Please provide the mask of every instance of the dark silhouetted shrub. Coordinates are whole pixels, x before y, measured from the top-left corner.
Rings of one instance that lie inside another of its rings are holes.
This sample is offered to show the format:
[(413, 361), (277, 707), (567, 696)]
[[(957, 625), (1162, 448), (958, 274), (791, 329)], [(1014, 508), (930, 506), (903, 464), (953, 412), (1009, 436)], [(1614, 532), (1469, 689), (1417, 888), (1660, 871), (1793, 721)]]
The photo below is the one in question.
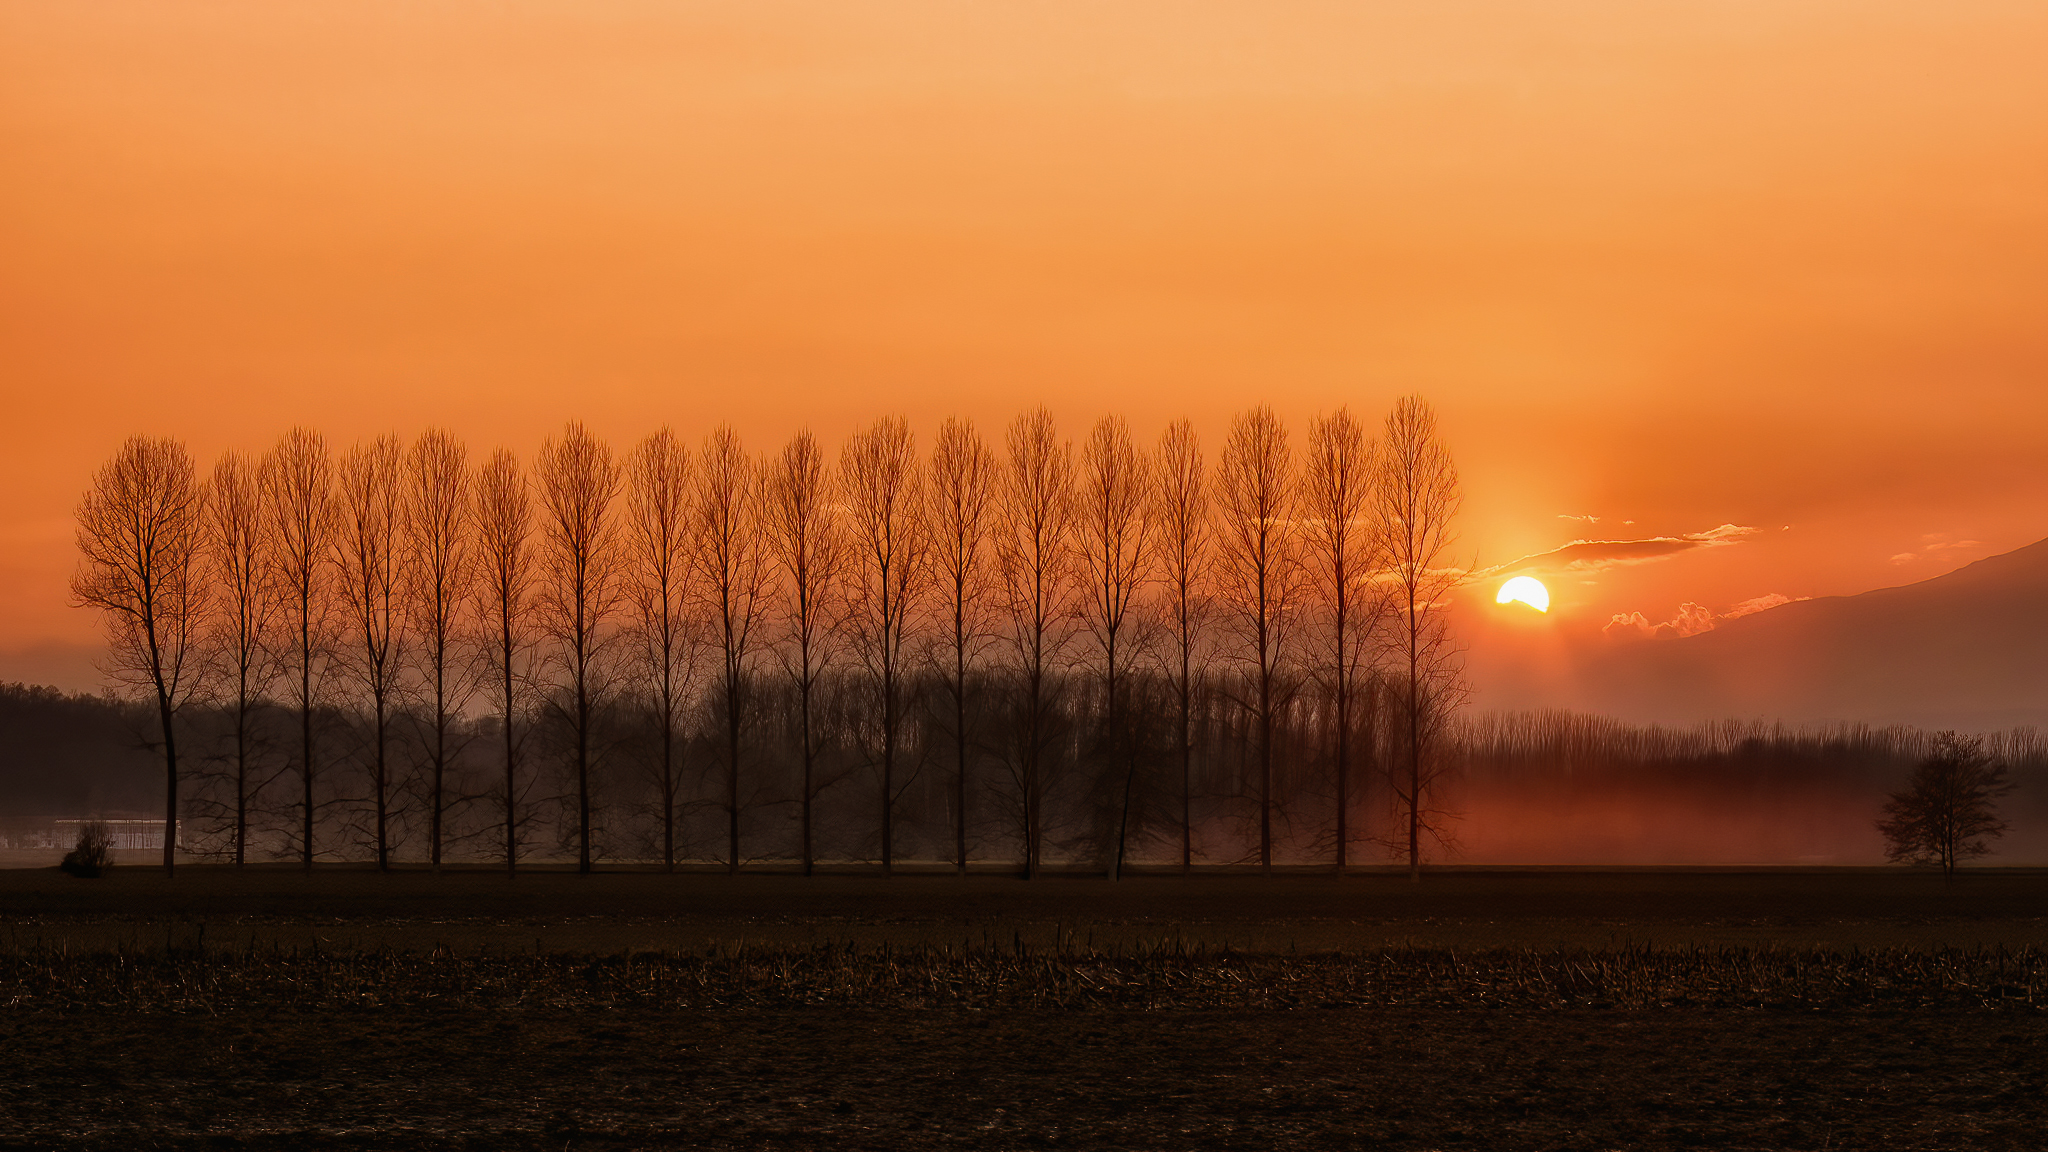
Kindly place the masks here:
[(86, 821), (81, 825), (75, 846), (63, 859), (59, 866), (66, 874), (82, 878), (97, 878), (110, 866), (113, 839), (110, 831), (102, 821)]

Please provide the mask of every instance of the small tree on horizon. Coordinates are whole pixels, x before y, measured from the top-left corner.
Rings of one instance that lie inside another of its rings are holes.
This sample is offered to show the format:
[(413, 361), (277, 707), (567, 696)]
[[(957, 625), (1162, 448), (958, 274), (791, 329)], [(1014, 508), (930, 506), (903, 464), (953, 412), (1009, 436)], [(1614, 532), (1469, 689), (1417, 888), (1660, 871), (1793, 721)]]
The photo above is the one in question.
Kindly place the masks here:
[(1877, 828), (1885, 837), (1889, 861), (1939, 865), (1945, 878), (1951, 878), (1962, 860), (1990, 853), (1992, 843), (2008, 829), (1996, 811), (1996, 801), (2016, 787), (2007, 778), (2007, 765), (1983, 751), (1983, 738), (1944, 731), (1936, 734), (1930, 753), (1915, 766), (1904, 791), (1890, 794)]

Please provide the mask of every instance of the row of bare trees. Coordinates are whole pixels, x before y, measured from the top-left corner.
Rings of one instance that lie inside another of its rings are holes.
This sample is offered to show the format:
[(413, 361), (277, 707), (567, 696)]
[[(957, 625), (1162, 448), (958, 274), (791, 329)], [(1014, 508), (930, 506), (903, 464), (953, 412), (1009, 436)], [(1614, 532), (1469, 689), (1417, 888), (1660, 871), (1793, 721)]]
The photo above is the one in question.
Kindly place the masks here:
[[(510, 871), (547, 821), (586, 871), (596, 857), (607, 784), (631, 758), (654, 853), (672, 868), (714, 810), (724, 826), (718, 858), (735, 871), (743, 861), (743, 814), (769, 803), (792, 810), (800, 867), (816, 866), (822, 799), (867, 780), (875, 859), (894, 869), (907, 817), (926, 840), (942, 811), (951, 862), (962, 871), (993, 818), (1029, 875), (1045, 866), (1048, 843), (1080, 816), (1110, 875), (1120, 874), (1140, 839), (1195, 863), (1201, 804), (1225, 793), (1247, 829), (1241, 858), (1267, 868), (1310, 792), (1335, 825), (1315, 838), (1339, 870), (1368, 842), (1419, 864), (1445, 817), (1435, 802), (1444, 731), (1462, 695), (1445, 602), (1463, 573), (1448, 563), (1458, 479), (1424, 402), (1397, 402), (1376, 438), (1345, 410), (1314, 419), (1301, 454), (1268, 408), (1236, 418), (1212, 470), (1188, 421), (1141, 447), (1121, 417), (1100, 419), (1076, 449), (1042, 408), (1018, 416), (996, 448), (967, 420), (946, 420), (926, 453), (902, 418), (885, 418), (852, 436), (833, 460), (807, 431), (771, 455), (754, 455), (724, 426), (692, 449), (665, 428), (621, 455), (576, 423), (545, 443), (529, 470), (502, 448), (478, 464), (448, 432), (372, 440), (336, 454), (317, 432), (295, 428), (259, 459), (229, 451), (205, 479), (176, 441), (135, 437), (96, 475), (79, 511), (77, 601), (104, 612), (111, 675), (157, 702), (171, 820), (179, 814), (177, 733), (187, 710), (206, 714), (211, 808), (233, 861), (247, 861), (260, 824), (310, 870), (338, 826), (382, 868), (412, 839), (437, 868), (453, 845), (494, 837)], [(1362, 833), (1357, 813), (1368, 790), (1385, 800), (1386, 819)]]

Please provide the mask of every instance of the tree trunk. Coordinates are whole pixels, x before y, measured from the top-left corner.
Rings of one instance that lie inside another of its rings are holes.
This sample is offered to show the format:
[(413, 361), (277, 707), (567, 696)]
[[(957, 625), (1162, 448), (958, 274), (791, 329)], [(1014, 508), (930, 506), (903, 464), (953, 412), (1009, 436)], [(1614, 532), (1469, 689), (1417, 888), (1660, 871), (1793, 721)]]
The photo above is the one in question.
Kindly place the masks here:
[(968, 758), (966, 729), (964, 643), (960, 622), (956, 611), (956, 663), (954, 688), (956, 721), (955, 835), (956, 872), (963, 876), (967, 874), (966, 809)]
[(237, 710), (236, 733), (236, 794), (235, 833), (235, 866), (239, 869), (245, 866), (247, 830), (248, 720), (247, 694), (245, 689), (241, 695)]
[(805, 669), (800, 691), (800, 713), (802, 753), (802, 777), (801, 860), (802, 874), (807, 877), (814, 875), (813, 821), (814, 787), (814, 749), (812, 737), (811, 705), (812, 685), (809, 670), (809, 658), (807, 650), (802, 657)]
[(505, 762), (504, 839), (506, 872), (508, 880), (516, 877), (516, 751), (514, 739), (514, 692), (512, 665), (513, 646), (508, 625), (503, 635), (503, 678)]
[(727, 717), (729, 752), (727, 768), (728, 826), (728, 875), (736, 875), (740, 865), (740, 838), (738, 797), (741, 718), (738, 677), (736, 673), (728, 670)]
[(301, 725), (302, 733), (302, 870), (309, 876), (312, 872), (314, 855), (313, 745), (310, 688), (310, 645), (302, 650), (305, 664), (302, 668)]
[(178, 776), (174, 726), (174, 712), (168, 695), (160, 688), (158, 692), (159, 713), (163, 731), (166, 762), (166, 808), (163, 850), (163, 865), (167, 879), (175, 875), (175, 856), (178, 822)]
[(587, 875), (592, 871), (591, 835), (591, 807), (589, 785), (589, 713), (586, 674), (579, 666), (576, 689), (576, 748), (579, 807), (579, 873)]

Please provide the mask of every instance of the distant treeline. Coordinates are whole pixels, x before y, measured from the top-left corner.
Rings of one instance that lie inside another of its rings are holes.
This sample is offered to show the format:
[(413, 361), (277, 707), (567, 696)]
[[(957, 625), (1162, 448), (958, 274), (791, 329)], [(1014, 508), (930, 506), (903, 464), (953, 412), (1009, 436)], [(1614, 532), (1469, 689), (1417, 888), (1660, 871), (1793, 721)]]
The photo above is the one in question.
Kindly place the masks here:
[[(1482, 714), (1463, 719), (1454, 733), (1455, 763), (1444, 799), (1465, 818), (1475, 853), (1486, 860), (1543, 860), (1580, 863), (1878, 863), (1884, 856), (1876, 824), (1886, 798), (1932, 750), (1937, 733), (1909, 727), (1850, 724), (1796, 726), (1761, 720), (1727, 720), (1684, 727), (1638, 726), (1599, 716), (1554, 711)], [(2048, 741), (2031, 727), (1984, 734), (1985, 750), (2007, 768), (2019, 791), (2005, 803), (2013, 834), (1998, 848), (2002, 856), (2040, 860), (2048, 847)]]
[[(1551, 712), (1472, 714), (1448, 732), (1443, 800), (1486, 844), (1530, 845), (1514, 860), (1581, 862), (1629, 858), (1593, 850), (1580, 835), (1602, 813), (1627, 812), (1637, 831), (1634, 862), (1716, 859), (1710, 852), (1655, 856), (1677, 836), (1738, 838), (1747, 830), (1789, 821), (1777, 863), (1859, 836), (1871, 839), (1870, 816), (1926, 751), (1932, 734), (1912, 728), (1845, 725), (1804, 729), (1750, 720), (1677, 727), (1634, 726), (1594, 715)], [(143, 705), (12, 684), (0, 688), (0, 811), (11, 819), (151, 811), (163, 788), (144, 740), (153, 721)], [(596, 729), (592, 835), (596, 860), (657, 862), (663, 859), (659, 756), (645, 701), (625, 694), (609, 702)], [(1192, 818), (1196, 864), (1255, 861), (1258, 824), (1245, 778), (1250, 734), (1230, 680), (1219, 679), (1196, 692)], [(1061, 697), (1048, 864), (1105, 869), (1122, 815), (1122, 763), (1086, 741), (1102, 720), (1084, 685), (1067, 685)], [(816, 858), (835, 866), (878, 864), (878, 799), (855, 730), (868, 698), (855, 674), (831, 676), (818, 689)], [(769, 686), (755, 694), (741, 831), (748, 864), (785, 867), (799, 861), (800, 753), (788, 691)], [(899, 861), (952, 862), (956, 828), (947, 686), (928, 675), (909, 688), (904, 753), (913, 784), (898, 797)], [(1294, 697), (1278, 734), (1279, 860), (1288, 864), (1331, 862), (1335, 794), (1325, 699)], [(1132, 689), (1139, 715), (1130, 836), (1134, 864), (1179, 863), (1180, 797), (1171, 682), (1148, 672)], [(505, 744), (499, 719), (482, 715), (456, 725), (445, 834), (448, 860), (499, 860), (501, 798), (493, 791)], [(376, 847), (363, 796), (372, 726), (363, 715), (329, 707), (318, 714), (318, 737), (337, 765), (318, 801), (323, 860), (374, 860)], [(216, 705), (196, 705), (184, 715), (199, 757), (185, 804), (187, 849), (225, 859), (232, 856), (231, 716)], [(528, 858), (576, 858), (576, 797), (561, 766), (568, 734), (537, 710), (521, 756), (537, 763), (519, 839)], [(676, 807), (676, 860), (723, 864), (727, 824), (721, 794), (718, 717), (702, 708), (677, 753), (691, 774)], [(299, 735), (294, 711), (273, 703), (258, 709), (249, 743), (264, 770), (250, 805), (254, 859), (292, 857), (296, 816), (288, 750)], [(1017, 862), (1016, 815), (998, 753), (977, 746), (969, 756), (968, 854), (977, 868)], [(423, 859), (427, 715), (404, 709), (391, 722), (399, 788), (388, 831), (397, 859)], [(2036, 836), (2048, 770), (2048, 740), (2027, 728), (1986, 738), (2020, 784), (2015, 833)], [(1378, 771), (1361, 771), (1355, 811), (1366, 863), (1398, 856), (1380, 842), (1398, 810)], [(970, 721), (979, 731), (998, 731), (1003, 721), (993, 686), (975, 683)], [(1390, 746), (1383, 707), (1357, 745), (1361, 764), (1377, 767)], [(1661, 810), (1677, 825), (1675, 834), (1641, 826)], [(1875, 847), (1840, 862), (1876, 861)]]
[(107, 696), (71, 695), (54, 688), (15, 683), (0, 683), (0, 827), (27, 821), (106, 814), (146, 815), (160, 808), (163, 786), (161, 765), (144, 740), (156, 723), (148, 706)]
[[(1490, 788), (1529, 783), (1566, 791), (1600, 791), (1626, 781), (1710, 782), (1716, 789), (1749, 788), (1769, 790), (1785, 780), (1832, 781), (1855, 786), (1892, 786), (1930, 750), (1935, 734), (1914, 727), (1841, 724), (1798, 726), (1762, 720), (1725, 720), (1684, 727), (1633, 725), (1608, 717), (1557, 710), (1490, 713), (1467, 718), (1458, 725), (1455, 742), (1459, 775), (1469, 788)], [(2032, 727), (1986, 734), (1985, 750), (2022, 778), (2048, 771), (2048, 742)]]

